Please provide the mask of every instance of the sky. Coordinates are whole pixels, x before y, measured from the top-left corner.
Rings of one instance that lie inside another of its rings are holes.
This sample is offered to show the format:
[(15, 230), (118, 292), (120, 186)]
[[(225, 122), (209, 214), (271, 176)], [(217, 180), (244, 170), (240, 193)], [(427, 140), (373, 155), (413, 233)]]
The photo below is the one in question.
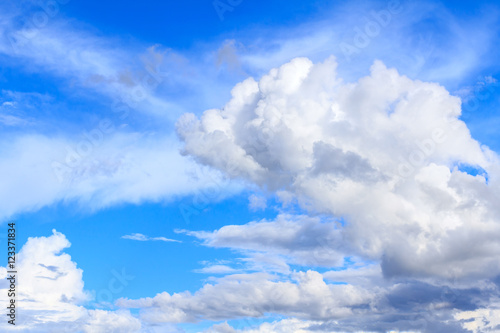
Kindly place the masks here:
[(0, 301), (5, 308), (10, 301), (7, 259), (8, 223), (16, 222), (16, 322), (10, 325), (4, 309), (0, 330), (10, 332), (132, 332), (219, 333), (392, 332), (467, 333), (500, 332), (500, 101), (500, 7), (496, 1), (285, 1), (239, 0), (133, 1), (26, 0), (0, 3), (0, 253)]

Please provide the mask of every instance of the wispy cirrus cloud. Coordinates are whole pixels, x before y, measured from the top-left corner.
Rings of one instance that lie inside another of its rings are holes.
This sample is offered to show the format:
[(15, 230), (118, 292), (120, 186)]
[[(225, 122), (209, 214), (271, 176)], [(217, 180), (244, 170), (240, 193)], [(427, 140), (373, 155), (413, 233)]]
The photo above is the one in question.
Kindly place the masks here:
[(35, 67), (37, 71), (44, 72), (64, 81), (67, 87), (89, 90), (101, 96), (104, 102), (121, 101), (135, 110), (172, 121), (176, 118), (175, 113), (179, 111), (173, 103), (156, 95), (155, 89), (167, 79), (166, 67), (180, 64), (166, 59), (172, 56), (156, 45), (138, 45), (126, 47), (116, 39), (98, 36), (83, 29), (78, 29), (68, 24), (67, 18), (57, 15), (46, 25), (37, 29), (30, 29), (18, 26), (16, 22), (33, 13), (17, 9), (17, 15), (2, 14), (3, 23), (1, 31), (5, 38), (0, 40), (0, 53), (11, 57), (8, 62), (30, 70)]
[(197, 273), (206, 274), (233, 274), (239, 271), (227, 265), (215, 264), (214, 265), (210, 265), (194, 271)]
[(483, 15), (466, 17), (458, 17), (443, 3), (435, 1), (364, 1), (353, 3), (339, 3), (325, 10), (313, 20), (291, 27), (266, 31), (267, 39), (253, 39), (249, 38), (240, 41), (244, 46), (237, 49), (238, 60), (242, 67), (252, 75), (260, 76), (268, 71), (270, 67), (276, 67), (298, 56), (304, 56), (318, 62), (333, 54), (337, 57), (339, 63), (346, 65), (340, 67), (339, 71), (345, 80), (352, 81), (365, 74), (365, 69), (376, 59), (384, 61), (387, 65), (396, 67), (403, 74), (428, 81), (437, 81), (455, 88), (463, 84), (470, 74), (492, 65), (498, 50), (495, 46), (498, 41), (498, 8), (489, 4), (478, 4), (484, 11)]
[(122, 239), (126, 239), (140, 241), (155, 241), (172, 242), (176, 242), (181, 243), (181, 241), (172, 239), (169, 239), (165, 237), (152, 237), (139, 233), (131, 233), (133, 234), (121, 236)]
[[(178, 153), (179, 145), (176, 139), (171, 137), (160, 138), (154, 135), (142, 135), (138, 133), (123, 133), (115, 132), (93, 145), (85, 136), (81, 141), (73, 141), (63, 137), (49, 137), (37, 134), (28, 134), (0, 142), (0, 149), (5, 153), (0, 160), (0, 173), (10, 175), (3, 182), (0, 192), (0, 220), (18, 213), (34, 211), (57, 202), (75, 202), (91, 211), (114, 205), (120, 202), (134, 202), (132, 203), (167, 201), (180, 197), (196, 193), (200, 190), (223, 182), (223, 178), (219, 172), (207, 169), (194, 180), (189, 170), (198, 168), (194, 162)], [(92, 152), (76, 160), (75, 153), (82, 143), (92, 148)], [(231, 193), (239, 191), (233, 184), (227, 184), (218, 197), (220, 199)], [(33, 189), (26, 192), (26, 182), (30, 183)]]

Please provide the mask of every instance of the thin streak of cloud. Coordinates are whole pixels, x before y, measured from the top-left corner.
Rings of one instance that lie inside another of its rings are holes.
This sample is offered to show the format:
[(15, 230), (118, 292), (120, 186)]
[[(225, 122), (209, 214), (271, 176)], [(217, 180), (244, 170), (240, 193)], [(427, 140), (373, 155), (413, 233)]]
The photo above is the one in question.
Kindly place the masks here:
[(198, 273), (207, 274), (229, 274), (237, 272), (239, 272), (239, 270), (237, 270), (229, 266), (225, 265), (210, 265), (212, 266), (203, 267), (205, 268), (195, 270), (194, 272)]
[(181, 241), (167, 238), (165, 237), (150, 237), (140, 233), (133, 233), (129, 235), (125, 235), (120, 238), (125, 239), (141, 241), (157, 241), (172, 242), (176, 242), (181, 243)]

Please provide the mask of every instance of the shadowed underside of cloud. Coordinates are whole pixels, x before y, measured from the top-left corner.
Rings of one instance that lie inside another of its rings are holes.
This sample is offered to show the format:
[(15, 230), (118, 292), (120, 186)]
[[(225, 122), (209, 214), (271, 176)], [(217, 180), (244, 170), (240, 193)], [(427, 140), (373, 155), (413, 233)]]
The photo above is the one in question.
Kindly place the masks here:
[(321, 219), (304, 216), (296, 216), (281, 214), (273, 221), (264, 220), (241, 225), (227, 225), (213, 232), (177, 230), (202, 240), (204, 245), (211, 247), (236, 249), (246, 253), (260, 253), (268, 257), (276, 256), (284, 258), (287, 263), (305, 266), (319, 266), (328, 267), (343, 266), (342, 248), (348, 244), (342, 244), (338, 221), (321, 221)]
[[(193, 294), (186, 292), (176, 294), (160, 293), (156, 297), (135, 300), (121, 299), (117, 302), (118, 306), (129, 308), (140, 308), (140, 318), (123, 309), (99, 310), (89, 310), (83, 306), (93, 297), (83, 289), (82, 272), (63, 250), (71, 245), (64, 235), (55, 231), (48, 237), (30, 238), (18, 254), (18, 269), (24, 271), (23, 278), (19, 282), (17, 300), (21, 306), (23, 316), (17, 327), (24, 332), (43, 332), (50, 331), (73, 332), (183, 332), (161, 323), (177, 323), (244, 318), (244, 329), (224, 323), (215, 325), (205, 332), (255, 332), (383, 332), (394, 329), (416, 332), (470, 332), (460, 327), (461, 323), (473, 332), (482, 332), (498, 325), (496, 306), (487, 310), (478, 307), (485, 299), (498, 297), (498, 292), (491, 288), (451, 288), (413, 281), (382, 285), (358, 282), (359, 275), (372, 278), (381, 274), (375, 270), (335, 271), (323, 274), (310, 270), (306, 272), (294, 272), (288, 277), (260, 273), (250, 274), (232, 274), (216, 280), (216, 284), (208, 284)], [(8, 288), (7, 269), (0, 267), (0, 291), (6, 294)], [(254, 318), (277, 315), (292, 317), (262, 324)], [(342, 280), (350, 284), (332, 284), (326, 282), (326, 278)], [(1, 321), (0, 328), (6, 329), (7, 322)]]
[(154, 297), (137, 300), (119, 299), (116, 304), (121, 307), (142, 309), (141, 318), (147, 322), (194, 322), (205, 319), (214, 320), (249, 317), (258, 317), (267, 314), (279, 314), (308, 319), (323, 319), (340, 318), (363, 312), (373, 295), (362, 288), (348, 285), (326, 284), (321, 275), (314, 271), (293, 273), (291, 281), (271, 281), (268, 276), (259, 274), (243, 275), (235, 275), (223, 278), (215, 285), (208, 284), (194, 294), (187, 293), (175, 294), (162, 293)]

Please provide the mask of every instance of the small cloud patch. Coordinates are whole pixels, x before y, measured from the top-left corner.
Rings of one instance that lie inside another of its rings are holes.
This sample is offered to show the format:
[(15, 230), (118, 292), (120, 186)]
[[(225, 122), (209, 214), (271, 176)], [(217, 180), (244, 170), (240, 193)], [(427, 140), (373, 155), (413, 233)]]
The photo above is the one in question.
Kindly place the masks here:
[(181, 243), (181, 241), (172, 239), (164, 238), (166, 237), (151, 237), (138, 233), (133, 233), (129, 235), (125, 235), (120, 238), (125, 239), (127, 239), (141, 241), (157, 241), (172, 242), (176, 242)]

